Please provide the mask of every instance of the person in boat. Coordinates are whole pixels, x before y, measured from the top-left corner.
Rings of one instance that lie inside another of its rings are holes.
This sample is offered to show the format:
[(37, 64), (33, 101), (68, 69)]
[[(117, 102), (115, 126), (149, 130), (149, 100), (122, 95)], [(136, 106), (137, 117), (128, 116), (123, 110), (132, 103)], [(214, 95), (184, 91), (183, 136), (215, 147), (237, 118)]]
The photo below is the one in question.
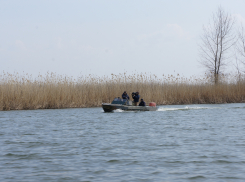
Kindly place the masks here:
[(139, 103), (139, 99), (140, 97), (139, 92), (134, 93), (133, 91), (132, 96), (134, 101), (133, 104), (135, 106), (137, 106), (138, 101)]
[(140, 101), (139, 106), (146, 106), (146, 105), (143, 99), (141, 99), (141, 103)]
[(116, 97), (116, 99), (115, 97), (113, 101), (121, 101), (123, 100), (119, 97)]
[(122, 99), (126, 99), (129, 100), (129, 97), (126, 91), (124, 91), (124, 93), (122, 95)]

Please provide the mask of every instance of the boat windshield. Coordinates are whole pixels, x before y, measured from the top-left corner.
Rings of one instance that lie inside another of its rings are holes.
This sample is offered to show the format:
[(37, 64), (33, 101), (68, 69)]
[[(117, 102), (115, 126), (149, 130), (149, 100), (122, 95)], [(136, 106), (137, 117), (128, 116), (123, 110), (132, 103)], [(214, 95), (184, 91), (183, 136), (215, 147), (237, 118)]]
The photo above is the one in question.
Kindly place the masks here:
[(122, 105), (126, 103), (127, 101), (127, 99), (115, 98), (112, 102), (112, 104), (122, 104)]
[(124, 100), (120, 98), (116, 98), (112, 101), (122, 101)]

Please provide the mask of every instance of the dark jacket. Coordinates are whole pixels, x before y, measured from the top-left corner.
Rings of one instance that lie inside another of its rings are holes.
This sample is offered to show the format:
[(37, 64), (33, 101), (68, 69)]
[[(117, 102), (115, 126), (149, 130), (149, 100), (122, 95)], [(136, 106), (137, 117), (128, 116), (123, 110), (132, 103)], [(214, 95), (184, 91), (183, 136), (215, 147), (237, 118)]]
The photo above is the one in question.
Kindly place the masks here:
[(137, 94), (133, 96), (134, 102), (139, 102), (140, 95), (137, 95)]
[(146, 106), (145, 102), (143, 101), (142, 100), (139, 104), (139, 106)]
[(122, 94), (122, 99), (128, 99), (129, 101), (129, 96), (126, 94)]

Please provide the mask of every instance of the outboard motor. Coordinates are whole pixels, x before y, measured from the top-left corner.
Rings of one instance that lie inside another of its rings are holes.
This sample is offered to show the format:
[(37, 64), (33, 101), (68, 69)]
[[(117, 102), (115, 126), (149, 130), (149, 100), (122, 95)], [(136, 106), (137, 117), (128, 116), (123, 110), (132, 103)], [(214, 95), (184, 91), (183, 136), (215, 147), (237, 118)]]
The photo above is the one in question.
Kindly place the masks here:
[(156, 103), (155, 102), (151, 102), (150, 101), (149, 106), (156, 107)]

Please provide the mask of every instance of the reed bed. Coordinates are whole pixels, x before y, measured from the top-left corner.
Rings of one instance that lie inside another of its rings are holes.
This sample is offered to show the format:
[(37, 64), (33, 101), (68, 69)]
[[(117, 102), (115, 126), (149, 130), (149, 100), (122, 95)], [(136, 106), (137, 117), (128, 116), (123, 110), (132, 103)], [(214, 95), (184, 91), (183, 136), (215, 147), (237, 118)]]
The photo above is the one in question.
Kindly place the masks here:
[(74, 79), (71, 77), (63, 76), (52, 73), (48, 73), (44, 76), (40, 75), (33, 80), (32, 76), (27, 74), (23, 75), (16, 73), (15, 74), (3, 73), (0, 77), (0, 110), (45, 109), (68, 108), (97, 107), (104, 103), (109, 103), (116, 97), (121, 97), (123, 91), (127, 91), (130, 97), (132, 92), (138, 91), (147, 104), (152, 101), (156, 102), (159, 105), (182, 104), (204, 104), (227, 103), (238, 103), (245, 102), (245, 79), (240, 76), (221, 77), (219, 85), (214, 85), (211, 77), (199, 78), (192, 77), (187, 79), (183, 77), (170, 75), (159, 78), (155, 75), (152, 74), (148, 75), (144, 73), (128, 75), (126, 73), (115, 75), (99, 77), (94, 75), (84, 76)]

